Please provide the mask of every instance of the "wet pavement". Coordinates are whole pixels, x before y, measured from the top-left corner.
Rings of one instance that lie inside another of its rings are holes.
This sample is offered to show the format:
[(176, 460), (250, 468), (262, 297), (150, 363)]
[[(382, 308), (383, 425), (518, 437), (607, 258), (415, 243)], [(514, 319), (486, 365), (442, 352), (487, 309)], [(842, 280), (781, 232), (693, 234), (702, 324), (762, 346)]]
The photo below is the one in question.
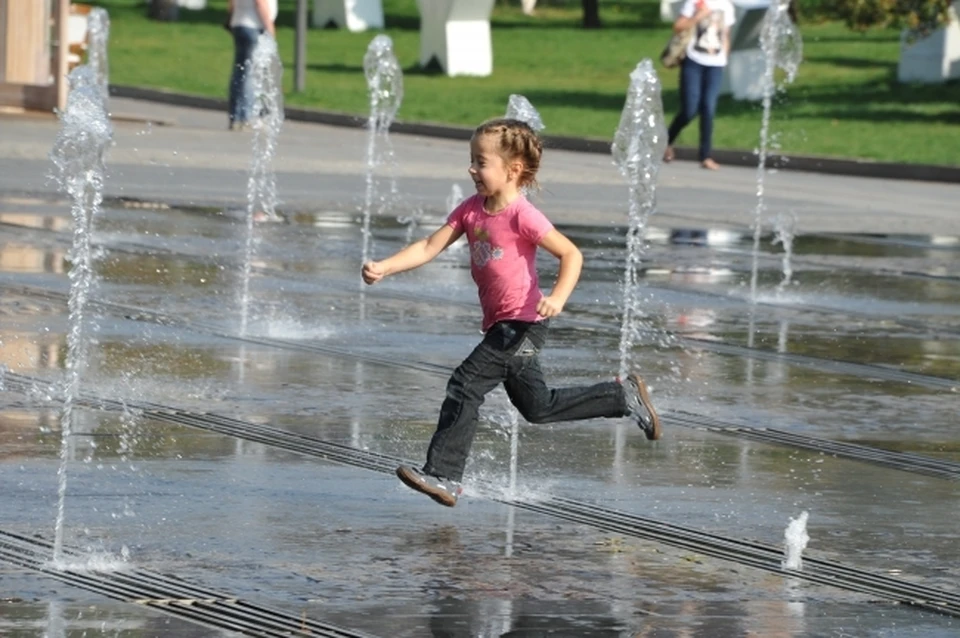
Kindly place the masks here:
[[(0, 187), (0, 361), (6, 368), (0, 413), (0, 634), (16, 636), (304, 635), (451, 636), (953, 636), (960, 632), (960, 533), (956, 530), (960, 442), (955, 426), (960, 389), (960, 224), (953, 212), (960, 187), (778, 173), (772, 178), (770, 214), (788, 210), (799, 218), (790, 283), (782, 288), (783, 250), (765, 235), (761, 246), (758, 299), (751, 304), (750, 171), (726, 170), (718, 180), (680, 165), (667, 167), (643, 262), (644, 324), (634, 354), (664, 416), (665, 438), (653, 445), (622, 419), (520, 427), (517, 486), (510, 486), (512, 412), (502, 391), (487, 398), (460, 505), (450, 511), (404, 488), (389, 472), (398, 460), (422, 460), (448, 374), (478, 341), (479, 314), (465, 253), (458, 245), (424, 268), (362, 290), (359, 283), (362, 132), (297, 125), (327, 145), (292, 140), (278, 177), (286, 223), (259, 224), (247, 300), (242, 299), (246, 229), (241, 202), (247, 139), (213, 128), (211, 114), (178, 110), (145, 135), (150, 152), (129, 145), (145, 125), (119, 124), (105, 207), (94, 226), (96, 284), (86, 310), (91, 347), (68, 448), (65, 540), (71, 558), (67, 567), (49, 565), (57, 505), (62, 379), (67, 347), (71, 221), (68, 203), (55, 194), (41, 150), (57, 131), (55, 121), (4, 119)], [(625, 201), (608, 158), (562, 153), (544, 177), (544, 206), (585, 253), (585, 271), (564, 315), (554, 321), (542, 362), (553, 385), (590, 383), (617, 373)], [(397, 138), (399, 203), (388, 205), (372, 224), (372, 254), (383, 257), (439, 223), (452, 181), (462, 181), (462, 142)], [(800, 572), (780, 570), (785, 528), (806, 510), (810, 538)], [(423, 209), (417, 230), (396, 221), (407, 203)], [(204, 156), (161, 168), (152, 159), (190, 151)], [(925, 205), (915, 219), (894, 212), (912, 195)], [(555, 264), (545, 258), (540, 275), (548, 282)], [(346, 151), (336, 171), (336, 144)]]

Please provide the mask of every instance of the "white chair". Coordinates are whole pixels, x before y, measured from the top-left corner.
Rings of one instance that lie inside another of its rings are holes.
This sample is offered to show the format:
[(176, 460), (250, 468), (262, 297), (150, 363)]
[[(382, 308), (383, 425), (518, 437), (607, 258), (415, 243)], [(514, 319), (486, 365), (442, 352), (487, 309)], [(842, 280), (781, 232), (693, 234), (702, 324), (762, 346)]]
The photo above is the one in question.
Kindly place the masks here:
[(332, 23), (339, 28), (346, 28), (352, 32), (361, 32), (370, 29), (380, 29), (384, 27), (384, 17), (381, 0), (314, 0), (312, 22), (315, 27), (325, 27)]
[(954, 2), (949, 10), (950, 22), (924, 38), (910, 41), (905, 32), (902, 37), (901, 52), (898, 67), (898, 82), (942, 83), (946, 80), (960, 78), (960, 2)]
[(731, 29), (731, 48), (721, 87), (721, 95), (732, 94), (734, 99), (755, 101), (763, 98), (766, 66), (766, 57), (761, 47), (760, 40), (763, 21), (771, 0), (734, 0), (737, 17), (735, 25)]
[(178, 6), (181, 8), (192, 10), (201, 10), (205, 9), (207, 4), (207, 0), (177, 0)]
[(448, 76), (466, 75), (473, 76), (490, 76), (493, 68), (492, 44), (489, 18), (493, 8), (494, 0), (416, 0), (421, 18), (420, 40), (420, 64), (426, 68), (434, 59)]

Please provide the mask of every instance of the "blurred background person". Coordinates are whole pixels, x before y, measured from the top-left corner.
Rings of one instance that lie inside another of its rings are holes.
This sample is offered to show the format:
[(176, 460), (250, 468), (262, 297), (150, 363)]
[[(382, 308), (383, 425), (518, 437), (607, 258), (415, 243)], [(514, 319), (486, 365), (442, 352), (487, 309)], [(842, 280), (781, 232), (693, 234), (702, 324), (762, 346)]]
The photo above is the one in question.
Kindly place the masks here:
[(730, 30), (735, 22), (735, 9), (730, 0), (686, 0), (674, 25), (674, 33), (680, 33), (693, 28), (693, 35), (680, 68), (680, 110), (669, 126), (668, 144), (663, 160), (668, 162), (674, 159), (674, 143), (684, 127), (699, 115), (700, 119), (699, 160), (703, 168), (715, 170), (720, 166), (711, 158), (713, 125), (724, 69), (727, 65), (730, 46)]
[(230, 130), (242, 130), (248, 127), (253, 114), (254, 99), (251, 80), (252, 57), (259, 37), (265, 33), (275, 38), (275, 22), (278, 11), (277, 0), (229, 0), (228, 8), (229, 14), (226, 25), (232, 34), (234, 42), (234, 59), (229, 88), (228, 113)]

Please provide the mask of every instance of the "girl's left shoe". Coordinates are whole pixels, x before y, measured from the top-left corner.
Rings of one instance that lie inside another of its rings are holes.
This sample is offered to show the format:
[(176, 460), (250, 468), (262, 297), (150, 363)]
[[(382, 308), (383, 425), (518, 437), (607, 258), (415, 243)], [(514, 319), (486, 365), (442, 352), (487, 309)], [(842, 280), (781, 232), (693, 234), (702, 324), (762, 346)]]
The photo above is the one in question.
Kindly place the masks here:
[(409, 487), (427, 495), (440, 504), (450, 507), (454, 507), (462, 491), (461, 486), (457, 482), (431, 475), (410, 466), (401, 465), (397, 468), (396, 473), (399, 479)]

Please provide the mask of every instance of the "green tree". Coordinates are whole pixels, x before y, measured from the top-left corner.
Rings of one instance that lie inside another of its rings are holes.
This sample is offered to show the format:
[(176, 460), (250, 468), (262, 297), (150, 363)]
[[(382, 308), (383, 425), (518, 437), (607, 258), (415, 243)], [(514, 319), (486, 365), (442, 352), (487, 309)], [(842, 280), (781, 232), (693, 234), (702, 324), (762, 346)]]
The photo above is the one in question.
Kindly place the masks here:
[(949, 10), (953, 0), (836, 0), (832, 10), (854, 29), (866, 29), (872, 27), (882, 27), (905, 28), (918, 35), (922, 35), (950, 21)]

